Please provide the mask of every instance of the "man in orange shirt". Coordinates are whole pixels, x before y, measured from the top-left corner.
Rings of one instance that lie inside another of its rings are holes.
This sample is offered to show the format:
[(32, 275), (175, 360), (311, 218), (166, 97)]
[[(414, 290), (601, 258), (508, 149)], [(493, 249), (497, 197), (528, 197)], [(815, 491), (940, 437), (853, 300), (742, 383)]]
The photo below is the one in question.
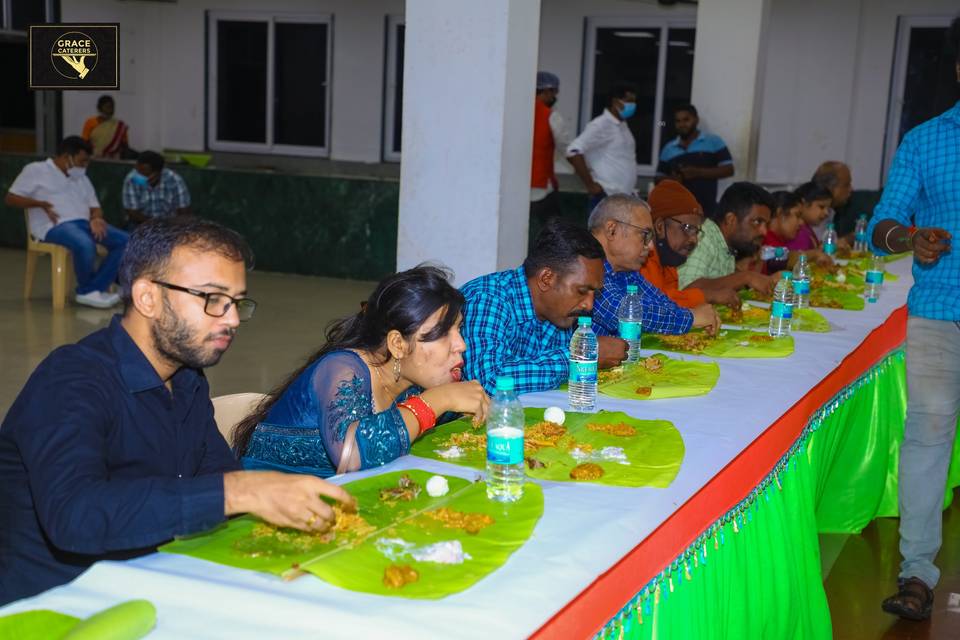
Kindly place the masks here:
[(704, 217), (700, 204), (690, 191), (677, 181), (665, 179), (658, 183), (650, 193), (649, 200), (656, 237), (656, 250), (651, 252), (641, 270), (641, 275), (679, 305), (688, 308), (694, 308), (705, 303), (722, 304), (736, 308), (740, 308), (740, 300), (735, 290), (728, 288), (702, 289), (690, 287), (686, 289), (679, 288), (677, 267), (684, 263), (689, 255), (698, 244)]
[[(556, 148), (555, 131), (555, 120), (552, 108), (556, 102), (559, 91), (559, 79), (555, 74), (541, 71), (537, 75), (536, 95), (534, 105), (533, 148), (531, 170), (531, 204), (530, 209), (531, 221), (541, 225), (550, 218), (559, 216), (561, 212), (558, 191), (558, 184), (554, 168), (554, 157)], [(536, 235), (531, 233), (531, 239)]]

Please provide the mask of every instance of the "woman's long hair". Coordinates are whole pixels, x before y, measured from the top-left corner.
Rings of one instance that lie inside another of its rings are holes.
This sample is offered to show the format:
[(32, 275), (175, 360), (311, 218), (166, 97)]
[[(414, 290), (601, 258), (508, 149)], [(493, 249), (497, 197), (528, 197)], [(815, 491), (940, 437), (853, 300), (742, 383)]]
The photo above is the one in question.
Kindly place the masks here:
[(420, 337), (421, 342), (430, 342), (445, 336), (456, 323), (464, 302), (464, 296), (450, 284), (448, 272), (438, 266), (421, 266), (392, 275), (380, 282), (358, 314), (329, 323), (325, 333), (326, 343), (307, 359), (305, 363), (268, 394), (252, 414), (240, 422), (234, 429), (233, 446), (239, 457), (245, 454), (255, 427), (264, 420), (275, 403), (303, 372), (326, 354), (337, 350), (354, 349), (380, 355), (384, 364), (390, 359), (389, 353), (382, 353), (388, 332), (396, 330), (407, 340), (412, 338), (428, 318), (440, 309), (445, 309), (441, 319), (429, 332)]

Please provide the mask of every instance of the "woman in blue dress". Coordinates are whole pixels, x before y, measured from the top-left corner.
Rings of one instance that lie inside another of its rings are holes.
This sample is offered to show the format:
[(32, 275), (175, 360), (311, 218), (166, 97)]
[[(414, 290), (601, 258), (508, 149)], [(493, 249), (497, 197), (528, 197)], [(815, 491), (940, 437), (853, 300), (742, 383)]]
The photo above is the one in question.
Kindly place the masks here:
[(471, 414), (477, 422), (483, 421), (490, 401), (478, 381), (460, 381), (466, 344), (460, 334), (462, 294), (449, 283), (446, 272), (436, 267), (422, 266), (387, 277), (377, 287), (357, 315), (332, 323), (327, 329), (325, 345), (262, 402), (253, 414), (242, 421), (234, 431), (234, 445), (245, 469), (264, 469), (313, 474), (322, 477), (379, 466), (407, 454), (414, 439), (436, 424), (436, 417), (448, 412)]

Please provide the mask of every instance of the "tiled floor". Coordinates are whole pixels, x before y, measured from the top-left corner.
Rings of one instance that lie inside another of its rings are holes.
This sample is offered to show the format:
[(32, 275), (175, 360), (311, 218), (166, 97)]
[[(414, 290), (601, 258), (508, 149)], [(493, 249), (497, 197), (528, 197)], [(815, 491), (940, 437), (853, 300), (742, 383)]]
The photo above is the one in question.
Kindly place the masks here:
[[(372, 283), (255, 272), (248, 276), (248, 294), (259, 302), (255, 318), (242, 325), (237, 339), (218, 365), (207, 372), (214, 395), (248, 391), (266, 391), (278, 383), (322, 343), (325, 326), (333, 319), (355, 312), (373, 288)], [(77, 340), (108, 323), (113, 313), (69, 304), (63, 312), (55, 313), (51, 310), (49, 260), (41, 259), (36, 275), (32, 297), (27, 301), (22, 299), (24, 252), (0, 247), (0, 418), (4, 415), (32, 370), (54, 347)]]
[[(860, 536), (822, 536), (822, 550), (828, 596), (837, 640), (960, 639), (960, 594), (951, 606), (951, 594), (960, 592), (960, 506), (956, 502), (945, 515), (944, 548), (939, 559), (944, 574), (938, 593), (933, 619), (927, 623), (907, 623), (882, 613), (878, 605), (894, 589), (898, 562), (896, 519), (876, 520)], [(260, 303), (255, 319), (242, 326), (239, 337), (219, 365), (207, 371), (213, 394), (268, 390), (322, 343), (324, 328), (330, 320), (354, 312), (373, 287), (371, 283), (253, 272), (249, 277), (249, 294)], [(24, 253), (13, 249), (0, 249), (0, 416), (4, 415), (33, 368), (56, 346), (75, 341), (108, 323), (112, 313), (70, 305), (61, 313), (52, 313), (49, 296), (49, 261), (40, 261), (32, 300), (22, 300)]]

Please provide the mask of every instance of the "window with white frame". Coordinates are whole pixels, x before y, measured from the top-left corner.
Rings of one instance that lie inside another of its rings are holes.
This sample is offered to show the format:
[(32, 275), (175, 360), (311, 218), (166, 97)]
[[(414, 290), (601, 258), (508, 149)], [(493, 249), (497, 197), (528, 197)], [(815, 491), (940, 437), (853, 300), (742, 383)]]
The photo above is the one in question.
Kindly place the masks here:
[(387, 58), (385, 73), (385, 88), (383, 142), (383, 158), (387, 161), (399, 161), (401, 156), (402, 103), (403, 87), (403, 73), (405, 26), (404, 19), (399, 16), (387, 16), (386, 45)]
[(327, 15), (276, 14), (268, 13), (210, 12), (209, 17), (208, 87), (208, 147), (214, 150), (313, 156), (328, 156), (330, 97), (329, 83), (331, 59), (331, 18)]
[(960, 85), (956, 82), (955, 59), (949, 49), (946, 36), (953, 16), (901, 16), (898, 22), (888, 113), (883, 174), (880, 181), (885, 179), (894, 154), (903, 137), (910, 129), (942, 113), (954, 105), (960, 97)]
[(601, 114), (607, 103), (608, 90), (617, 83), (627, 83), (637, 90), (637, 111), (627, 122), (636, 140), (638, 173), (653, 175), (661, 149), (674, 135), (672, 112), (675, 107), (690, 101), (694, 55), (695, 19), (646, 19), (587, 18), (587, 27), (579, 128), (580, 132), (591, 119)]

